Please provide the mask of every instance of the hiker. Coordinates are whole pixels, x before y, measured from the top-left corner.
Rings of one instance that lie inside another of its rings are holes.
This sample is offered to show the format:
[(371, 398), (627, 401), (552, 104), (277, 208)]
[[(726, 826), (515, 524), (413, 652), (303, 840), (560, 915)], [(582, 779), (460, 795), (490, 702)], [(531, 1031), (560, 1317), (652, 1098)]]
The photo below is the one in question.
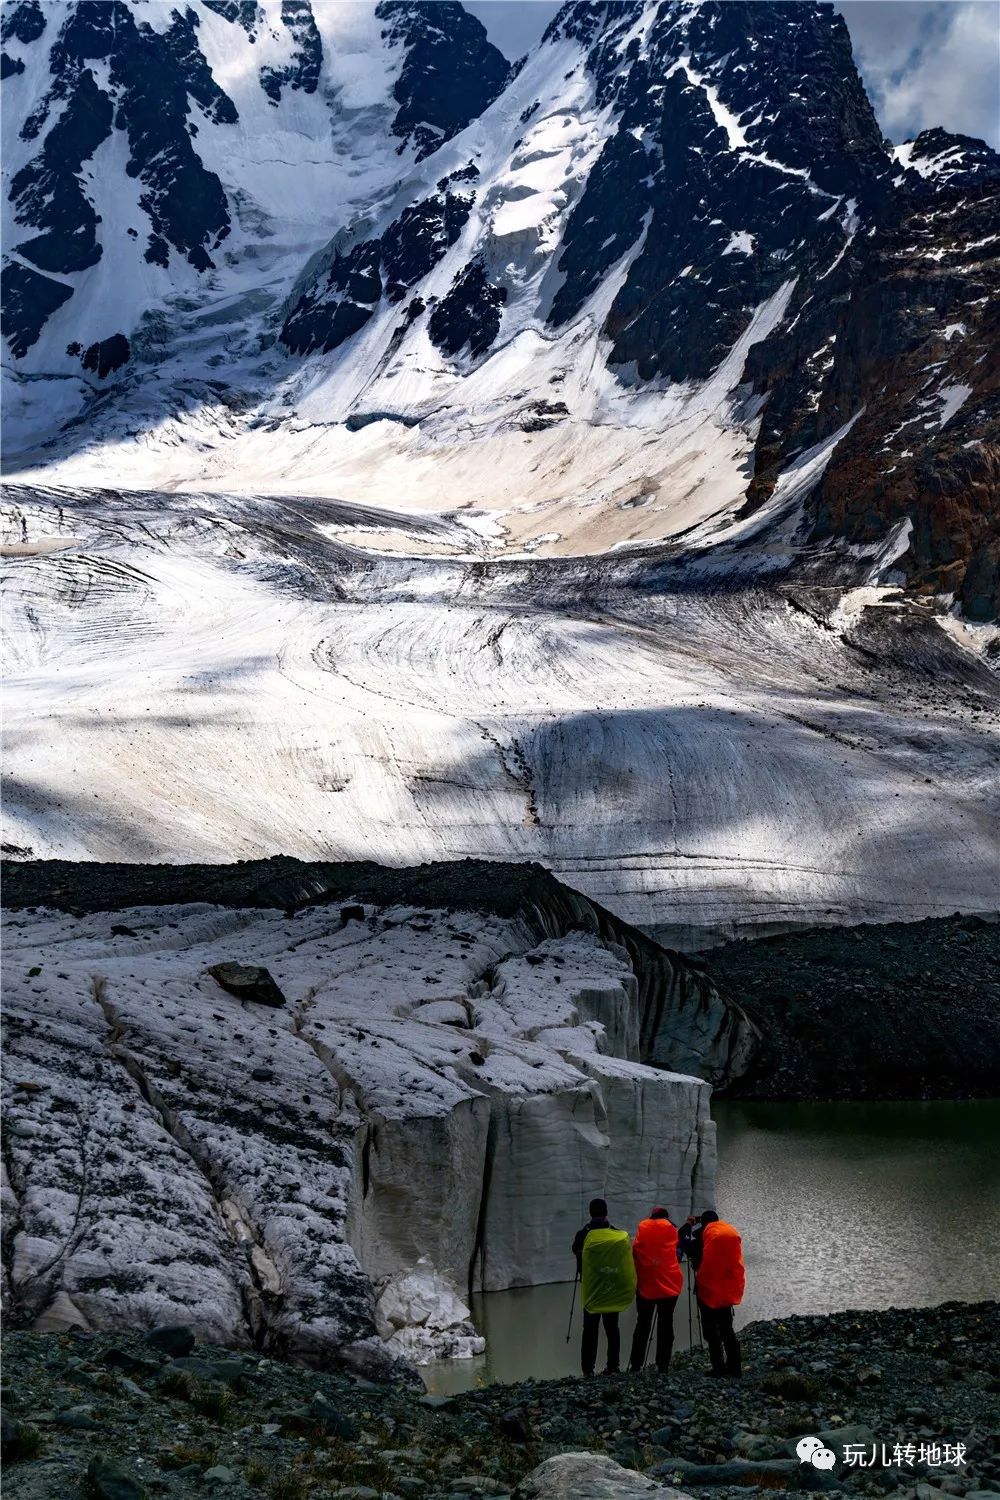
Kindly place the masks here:
[(583, 1323), (581, 1350), (581, 1369), (586, 1378), (595, 1373), (600, 1326), (603, 1321), (607, 1347), (606, 1374), (619, 1373), (621, 1336), (618, 1315), (634, 1301), (636, 1285), (635, 1272), (628, 1233), (609, 1224), (607, 1202), (596, 1197), (589, 1205), (590, 1219), (574, 1238), (572, 1249), (577, 1262), (577, 1274), (580, 1280)]
[(665, 1374), (669, 1367), (674, 1339), (674, 1311), (683, 1283), (677, 1251), (678, 1233), (665, 1208), (655, 1207), (649, 1216), (639, 1223), (632, 1249), (637, 1281), (637, 1320), (630, 1355), (630, 1370), (639, 1372), (644, 1366), (655, 1316), (657, 1329), (655, 1359), (657, 1370)]
[(709, 1209), (697, 1219), (688, 1218), (687, 1254), (695, 1271), (695, 1289), (701, 1323), (711, 1362), (711, 1374), (715, 1377), (739, 1378), (741, 1374), (741, 1352), (734, 1326), (734, 1309), (742, 1300), (745, 1287), (745, 1277), (741, 1236), (735, 1228), (720, 1219), (717, 1213)]

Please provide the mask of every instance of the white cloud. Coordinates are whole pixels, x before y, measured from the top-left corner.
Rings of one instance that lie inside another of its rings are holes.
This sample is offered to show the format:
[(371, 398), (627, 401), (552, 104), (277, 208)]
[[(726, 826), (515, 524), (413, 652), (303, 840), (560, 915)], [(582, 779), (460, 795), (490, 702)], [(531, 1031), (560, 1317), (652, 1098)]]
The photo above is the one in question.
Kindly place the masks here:
[(848, 23), (856, 58), (885, 133), (897, 142), (935, 125), (988, 140), (996, 147), (1000, 142), (1000, 2), (994, 0), (867, 0), (845, 0), (838, 6)]

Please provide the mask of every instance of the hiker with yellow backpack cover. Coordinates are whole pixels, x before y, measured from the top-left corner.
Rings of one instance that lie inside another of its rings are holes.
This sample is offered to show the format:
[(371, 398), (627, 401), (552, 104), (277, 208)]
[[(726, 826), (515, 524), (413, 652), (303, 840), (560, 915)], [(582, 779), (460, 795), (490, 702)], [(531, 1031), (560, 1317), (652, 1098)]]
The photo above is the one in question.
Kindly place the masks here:
[(574, 1238), (572, 1250), (576, 1259), (583, 1314), (583, 1329), (581, 1347), (581, 1367), (584, 1376), (593, 1376), (596, 1365), (600, 1327), (603, 1323), (607, 1346), (606, 1373), (617, 1373), (620, 1368), (621, 1335), (618, 1315), (632, 1305), (636, 1294), (636, 1274), (629, 1234), (610, 1225), (606, 1200), (595, 1198), (589, 1205), (590, 1219)]

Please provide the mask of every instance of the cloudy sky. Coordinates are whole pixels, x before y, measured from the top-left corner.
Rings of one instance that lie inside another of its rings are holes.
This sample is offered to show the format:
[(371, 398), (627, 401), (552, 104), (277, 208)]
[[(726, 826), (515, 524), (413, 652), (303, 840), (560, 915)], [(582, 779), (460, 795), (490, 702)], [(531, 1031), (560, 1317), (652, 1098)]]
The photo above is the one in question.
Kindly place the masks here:
[[(1000, 0), (839, 0), (838, 7), (850, 27), (855, 55), (885, 132), (896, 143), (914, 135), (922, 128), (937, 125), (984, 138), (1000, 148)], [(559, 5), (549, 0), (466, 0), (466, 7), (481, 18), (495, 44), (509, 57), (518, 57), (534, 43)]]

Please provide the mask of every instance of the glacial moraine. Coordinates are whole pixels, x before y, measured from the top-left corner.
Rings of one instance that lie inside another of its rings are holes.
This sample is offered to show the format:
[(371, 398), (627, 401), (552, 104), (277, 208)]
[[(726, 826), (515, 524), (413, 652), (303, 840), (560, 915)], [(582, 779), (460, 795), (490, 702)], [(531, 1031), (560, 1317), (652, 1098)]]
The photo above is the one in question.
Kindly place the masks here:
[[(678, 1491), (711, 1500), (763, 1500), (778, 1490), (793, 1500), (820, 1492), (910, 1500), (971, 1495), (981, 1500), (1000, 1492), (1000, 1449), (996, 1421), (1000, 1374), (1000, 1305), (991, 1303), (759, 1322), (744, 1333), (745, 1375), (739, 1385), (708, 1379), (703, 1354), (679, 1355), (666, 1382), (655, 1374), (489, 1386), (454, 1398), (421, 1398), (416, 1391), (358, 1384), (343, 1375), (314, 1372), (250, 1354), (198, 1346), (188, 1355), (170, 1357), (134, 1333), (7, 1334), (5, 1366), (5, 1493), (13, 1500), (64, 1500), (77, 1493), (90, 1464), (117, 1462), (136, 1487), (117, 1493), (179, 1500), (216, 1491), (239, 1500), (300, 1496), (437, 1500), (534, 1494), (523, 1481), (542, 1461), (569, 1451), (611, 1456), (639, 1488), (647, 1474), (668, 1499)], [(819, 1433), (840, 1449), (833, 1475), (799, 1463), (794, 1446), (803, 1435)], [(844, 1443), (887, 1446), (888, 1465), (844, 1465)], [(941, 1464), (942, 1444), (966, 1446), (963, 1465)]]

